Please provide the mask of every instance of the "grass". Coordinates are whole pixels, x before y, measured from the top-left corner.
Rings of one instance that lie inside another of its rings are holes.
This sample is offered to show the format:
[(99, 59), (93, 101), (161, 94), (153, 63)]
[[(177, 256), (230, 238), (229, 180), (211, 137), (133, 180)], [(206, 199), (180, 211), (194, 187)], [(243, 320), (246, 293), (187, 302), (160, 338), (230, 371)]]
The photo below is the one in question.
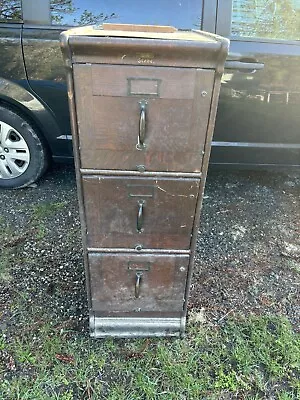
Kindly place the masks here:
[(11, 253), (12, 253), (10, 249), (2, 249), (0, 255), (0, 280), (9, 282), (11, 279), (11, 277), (9, 272), (11, 261), (11, 257), (12, 259)]
[(1, 399), (44, 400), (49, 399), (102, 399), (117, 400), (128, 399), (132, 400), (149, 399), (175, 400), (180, 399), (211, 399), (232, 398), (237, 394), (246, 399), (274, 398), (280, 400), (299, 398), (300, 341), (286, 319), (277, 317), (254, 317), (229, 320), (223, 327), (203, 327), (195, 325), (190, 326), (186, 338), (179, 340), (169, 339), (117, 340), (111, 339), (94, 341), (81, 334), (63, 329), (48, 322), (41, 316), (36, 316), (34, 320), (22, 322), (22, 331), (17, 330), (13, 339), (7, 340), (4, 336), (0, 341), (0, 352), (2, 359), (0, 366), (0, 387)]
[(67, 204), (67, 202), (47, 202), (43, 203), (39, 203), (33, 206), (32, 205), (33, 219), (36, 220), (40, 220), (44, 218), (49, 217), (53, 215), (59, 210), (63, 209)]
[(21, 238), (14, 234), (11, 228), (5, 225), (3, 218), (0, 218), (0, 282), (9, 282), (11, 279), (11, 266), (13, 263), (15, 256), (15, 250), (14, 246)]
[(56, 214), (60, 210), (64, 208), (68, 204), (65, 202), (46, 202), (44, 203), (39, 203), (33, 206), (32, 207), (32, 225), (35, 226), (36, 232), (36, 240), (42, 240), (46, 236), (47, 230), (45, 224), (45, 219), (46, 219)]

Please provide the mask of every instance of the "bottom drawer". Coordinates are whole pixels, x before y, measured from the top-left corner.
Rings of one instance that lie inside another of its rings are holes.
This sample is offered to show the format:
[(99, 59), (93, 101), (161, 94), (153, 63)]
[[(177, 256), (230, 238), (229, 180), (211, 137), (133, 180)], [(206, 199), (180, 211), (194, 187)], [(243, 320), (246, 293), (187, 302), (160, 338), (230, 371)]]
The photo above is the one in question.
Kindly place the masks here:
[(90, 287), (91, 305), (93, 311), (114, 312), (182, 312), (184, 304), (187, 274), (189, 262), (189, 255), (156, 255), (142, 254), (140, 255), (124, 253), (109, 254), (99, 253), (91, 253), (88, 258), (89, 262)]

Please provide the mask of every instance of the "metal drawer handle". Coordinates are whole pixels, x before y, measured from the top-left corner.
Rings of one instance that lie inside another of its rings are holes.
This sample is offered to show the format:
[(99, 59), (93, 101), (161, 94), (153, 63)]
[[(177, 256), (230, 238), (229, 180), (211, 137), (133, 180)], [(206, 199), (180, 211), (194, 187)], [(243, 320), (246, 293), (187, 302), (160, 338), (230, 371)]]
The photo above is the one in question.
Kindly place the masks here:
[(136, 146), (138, 150), (141, 150), (145, 148), (147, 146), (144, 144), (146, 133), (146, 107), (148, 103), (144, 100), (139, 102), (140, 106), (140, 113), (139, 128), (138, 141), (137, 146)]
[(138, 202), (138, 206), (137, 223), (137, 231), (140, 233), (144, 232), (143, 231), (143, 222), (144, 218), (143, 213), (145, 202), (144, 200), (139, 200)]
[(135, 298), (138, 298), (140, 293), (140, 286), (141, 278), (143, 274), (141, 271), (140, 271), (136, 272), (135, 291)]

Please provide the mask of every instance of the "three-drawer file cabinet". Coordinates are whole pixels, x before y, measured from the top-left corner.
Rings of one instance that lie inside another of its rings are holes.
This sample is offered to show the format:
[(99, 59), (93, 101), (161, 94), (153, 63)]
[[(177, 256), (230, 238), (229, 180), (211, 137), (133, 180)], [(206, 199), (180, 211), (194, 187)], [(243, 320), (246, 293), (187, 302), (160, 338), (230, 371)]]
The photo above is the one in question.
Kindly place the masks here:
[(61, 44), (68, 73), (68, 90), (84, 252), (85, 269), (90, 312), (90, 328), (92, 337), (179, 336), (184, 333), (187, 304), (202, 199), (207, 169), (222, 72), (228, 49), (228, 39), (199, 31), (179, 31), (171, 27), (163, 27), (105, 24), (100, 27), (88, 27), (71, 29), (61, 35)]

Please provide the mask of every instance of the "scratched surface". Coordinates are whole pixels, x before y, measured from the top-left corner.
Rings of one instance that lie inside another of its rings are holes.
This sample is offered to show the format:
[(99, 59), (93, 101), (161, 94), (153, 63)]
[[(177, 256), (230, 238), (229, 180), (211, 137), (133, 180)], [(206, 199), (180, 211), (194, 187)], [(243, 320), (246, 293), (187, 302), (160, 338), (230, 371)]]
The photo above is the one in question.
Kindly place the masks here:
[[(185, 286), (189, 260), (189, 255), (174, 256), (164, 255), (142, 254), (144, 255), (117, 253), (119, 254), (90, 254), (89, 257), (91, 293), (92, 306), (94, 311), (99, 312), (171, 312), (179, 312), (183, 312)], [(136, 276), (137, 273), (141, 274), (138, 293), (135, 292)]]
[[(138, 165), (144, 165), (146, 171), (160, 171), (199, 172), (201, 169), (211, 103), (214, 71), (188, 68), (171, 68), (124, 66), (90, 65), (78, 65), (74, 64), (74, 73), (76, 106), (80, 147), (80, 159), (82, 168), (123, 170), (136, 171)], [(139, 101), (146, 101), (145, 114), (145, 122), (144, 149), (138, 150), (141, 110)], [(145, 87), (145, 81), (152, 82), (152, 85)], [(147, 92), (135, 95), (131, 92)]]
[[(87, 235), (88, 247), (96, 247), (135, 248), (138, 244), (147, 249), (189, 249), (199, 186), (199, 179), (185, 179), (117, 177), (92, 177), (83, 177), (83, 187), (85, 202), (85, 214), (87, 222)], [(137, 232), (137, 221), (140, 201), (144, 201), (142, 220), (142, 232)]]

